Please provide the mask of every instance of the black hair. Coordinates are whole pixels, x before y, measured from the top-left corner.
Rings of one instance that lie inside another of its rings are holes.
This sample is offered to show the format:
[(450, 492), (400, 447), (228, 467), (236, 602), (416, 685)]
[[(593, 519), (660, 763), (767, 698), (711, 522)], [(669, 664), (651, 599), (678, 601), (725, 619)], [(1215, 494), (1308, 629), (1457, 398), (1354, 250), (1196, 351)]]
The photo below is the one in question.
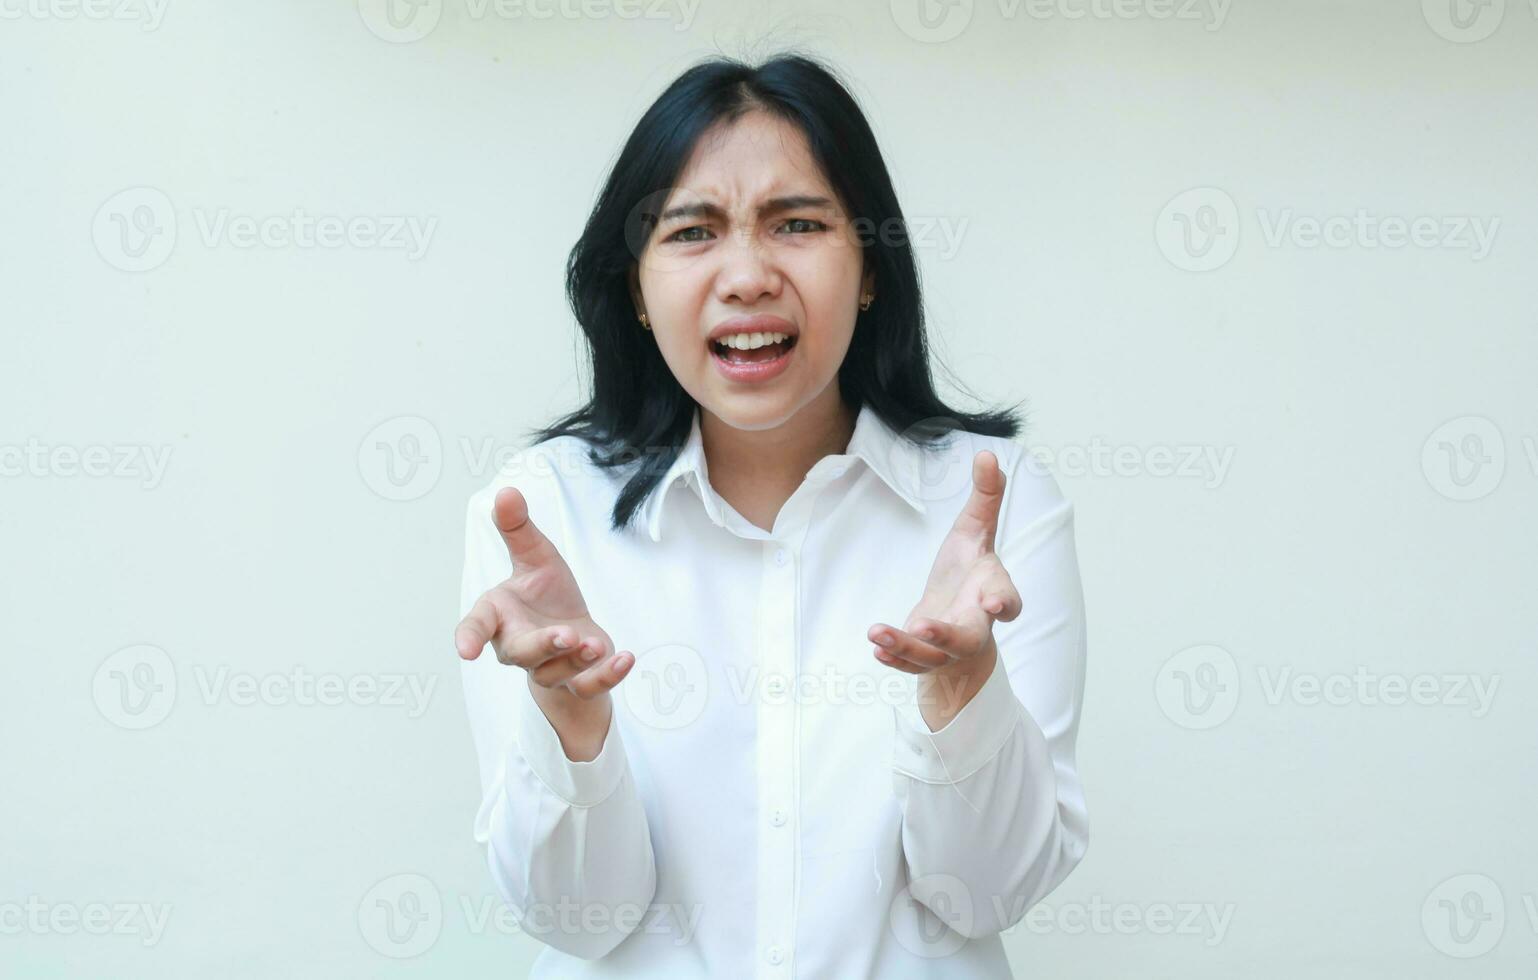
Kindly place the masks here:
[(866, 118), (834, 70), (807, 54), (782, 53), (755, 67), (722, 55), (695, 64), (674, 80), (641, 116), (612, 167), (566, 265), (566, 295), (589, 346), (593, 393), (586, 405), (531, 433), (536, 443), (567, 434), (589, 442), (588, 457), (599, 467), (635, 466), (613, 505), (611, 530), (624, 529), (674, 461), (689, 433), (696, 405), (671, 372), (650, 333), (639, 325), (629, 286), (630, 271), (650, 238), (661, 199), (688, 164), (698, 138), (718, 122), (729, 124), (752, 110), (766, 111), (798, 127), (852, 222), (883, 232), (859, 239), (866, 269), (874, 271), (878, 300), (863, 312), (836, 380), (844, 401), (854, 413), (866, 405), (903, 437), (928, 447), (954, 429), (1011, 438), (1021, 430), (1014, 408), (972, 414), (943, 404), (933, 385), (917, 267), (890, 176)]

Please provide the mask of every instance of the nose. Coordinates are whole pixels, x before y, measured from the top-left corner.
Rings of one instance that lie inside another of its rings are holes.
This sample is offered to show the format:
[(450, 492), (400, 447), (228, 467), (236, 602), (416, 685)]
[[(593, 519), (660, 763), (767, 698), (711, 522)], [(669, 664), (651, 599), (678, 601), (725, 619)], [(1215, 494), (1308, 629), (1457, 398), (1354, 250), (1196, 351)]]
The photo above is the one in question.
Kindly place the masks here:
[(751, 306), (763, 298), (776, 296), (780, 290), (782, 278), (772, 255), (749, 235), (735, 234), (717, 251), (722, 257), (722, 264), (718, 272), (716, 285), (717, 299), (724, 303), (736, 300), (740, 305)]

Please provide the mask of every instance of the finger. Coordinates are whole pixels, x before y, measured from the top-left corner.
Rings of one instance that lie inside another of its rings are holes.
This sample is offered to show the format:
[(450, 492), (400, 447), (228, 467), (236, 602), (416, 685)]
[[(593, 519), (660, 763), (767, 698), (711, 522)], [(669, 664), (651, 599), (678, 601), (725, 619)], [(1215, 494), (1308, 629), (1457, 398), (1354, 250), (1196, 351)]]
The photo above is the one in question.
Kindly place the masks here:
[(908, 633), (957, 659), (977, 653), (982, 646), (982, 639), (974, 625), (967, 627), (937, 619), (921, 618), (909, 624)]
[(536, 683), (547, 688), (556, 688), (597, 663), (604, 657), (603, 639), (596, 637), (575, 639), (576, 629), (564, 628), (572, 631), (555, 640), (556, 652), (529, 672)]
[(499, 490), (494, 500), (493, 519), (503, 539), (515, 569), (545, 564), (558, 554), (554, 546), (535, 524), (530, 516), (526, 500), (518, 489), (510, 486)]
[(589, 700), (610, 690), (626, 677), (635, 662), (635, 656), (627, 651), (622, 651), (613, 657), (606, 659), (582, 672), (568, 682), (568, 688), (581, 699)]
[[(868, 637), (882, 648), (889, 656), (925, 669), (931, 669), (945, 665), (956, 659), (945, 651), (905, 631), (879, 624), (868, 631)], [(886, 660), (878, 655), (878, 659)]]
[(454, 637), (455, 646), (459, 656), (466, 660), (473, 660), (479, 657), (485, 646), (497, 633), (500, 623), (500, 616), (494, 604), (483, 594), (456, 627)]
[(1008, 581), (984, 590), (981, 607), (993, 620), (1001, 622), (1011, 622), (1019, 616), (1023, 609), (1023, 602), (1018, 592)]
[(528, 676), (543, 688), (558, 688), (572, 678), (594, 665), (603, 654), (590, 646), (584, 645), (559, 657), (553, 657), (530, 671)]
[(575, 650), (579, 642), (577, 632), (572, 626), (557, 625), (551, 627), (511, 630), (505, 628), (497, 644), (498, 658), (504, 664), (521, 667), (532, 671), (551, 659), (563, 656), (569, 651)]
[(985, 552), (993, 552), (999, 516), (1004, 493), (1005, 479), (996, 457), (990, 450), (981, 450), (974, 456), (972, 471), (973, 488), (954, 525), (956, 529), (978, 536), (983, 542)]
[(890, 654), (887, 650), (878, 648), (874, 658), (884, 665), (909, 674), (923, 674), (929, 672), (929, 668), (919, 666)]

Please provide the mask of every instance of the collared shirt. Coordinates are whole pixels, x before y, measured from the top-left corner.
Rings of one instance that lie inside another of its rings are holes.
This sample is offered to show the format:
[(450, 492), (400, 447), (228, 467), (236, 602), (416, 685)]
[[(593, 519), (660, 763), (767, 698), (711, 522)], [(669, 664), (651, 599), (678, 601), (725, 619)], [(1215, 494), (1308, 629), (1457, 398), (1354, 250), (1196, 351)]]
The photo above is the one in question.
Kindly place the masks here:
[[(749, 523), (710, 487), (697, 407), (688, 441), (629, 529), (611, 531), (609, 513), (629, 471), (606, 472), (587, 461), (585, 442), (568, 435), (525, 449), (469, 501), (461, 612), (511, 573), (510, 557), (490, 518), (496, 490), (515, 484), (528, 500), (532, 518), (570, 564), (593, 619), (638, 660), (612, 693), (613, 719), (597, 758), (574, 763), (530, 693), (524, 669), (500, 664), (490, 650), (463, 665), (464, 690), (478, 758), (482, 801), (473, 823), (497, 890), (529, 934), (545, 943), (531, 977), (784, 978), (1003, 978), (1011, 976), (1000, 935), (1067, 876), (1087, 847), (1087, 814), (1073, 752), (1085, 674), (1085, 616), (1069, 504), (1042, 465), (1012, 440), (953, 431), (948, 447), (923, 449), (906, 442), (867, 407), (860, 410), (847, 452), (818, 460), (766, 530)], [(999, 657), (983, 686), (943, 728), (931, 732), (918, 709), (918, 677), (880, 664), (866, 633), (878, 621), (900, 628), (921, 596), (934, 558), (971, 490), (971, 460), (982, 448), (994, 451), (1007, 478), (995, 549), (1024, 601), (1019, 617), (993, 626)]]

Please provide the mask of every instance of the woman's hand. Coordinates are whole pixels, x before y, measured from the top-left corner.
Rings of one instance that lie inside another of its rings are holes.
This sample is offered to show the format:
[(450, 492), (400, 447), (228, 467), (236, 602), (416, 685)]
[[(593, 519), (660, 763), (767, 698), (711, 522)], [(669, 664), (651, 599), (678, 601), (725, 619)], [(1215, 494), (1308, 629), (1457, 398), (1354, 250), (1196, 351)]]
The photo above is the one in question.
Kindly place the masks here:
[(1021, 598), (993, 547), (1006, 482), (996, 456), (986, 449), (974, 455), (972, 475), (973, 490), (939, 550), (921, 598), (900, 629), (879, 622), (870, 628), (867, 638), (880, 645), (874, 652), (878, 661), (899, 670), (920, 675), (920, 700), (923, 716), (932, 728), (942, 727), (976, 693), (993, 668), (997, 655), (992, 632), (993, 621), (1010, 622), (1021, 613)]
[(607, 732), (610, 708), (608, 692), (626, 676), (636, 659), (628, 650), (615, 654), (609, 635), (592, 620), (571, 570), (552, 542), (535, 526), (522, 493), (510, 486), (497, 492), (492, 515), (512, 558), (512, 576), (483, 594), (455, 629), (455, 646), (462, 659), (474, 660), (490, 642), (500, 663), (525, 669), (535, 700), (560, 734), (571, 759), (575, 753), (595, 758)]

